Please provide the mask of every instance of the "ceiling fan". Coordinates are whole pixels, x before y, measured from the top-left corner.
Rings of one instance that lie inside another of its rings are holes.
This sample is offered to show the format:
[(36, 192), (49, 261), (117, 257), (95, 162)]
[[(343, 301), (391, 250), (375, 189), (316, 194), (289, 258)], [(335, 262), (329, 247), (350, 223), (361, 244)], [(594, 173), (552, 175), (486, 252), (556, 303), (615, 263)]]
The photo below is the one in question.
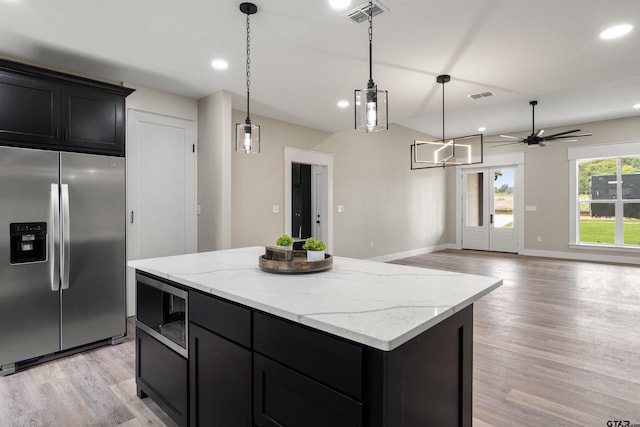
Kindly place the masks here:
[[(530, 146), (538, 146), (543, 147), (545, 146), (544, 142), (559, 139), (564, 140), (564, 142), (575, 142), (575, 138), (589, 136), (593, 135), (591, 133), (579, 134), (573, 134), (576, 132), (580, 132), (580, 129), (576, 129), (557, 133), (543, 137), (544, 129), (535, 130), (535, 107), (539, 102), (535, 100), (533, 100), (528, 103), (532, 106), (532, 133), (528, 136), (524, 138), (507, 135), (498, 135), (501, 137), (515, 140), (517, 141), (492, 146), (497, 147), (503, 145), (509, 145), (513, 144), (524, 143)], [(489, 143), (499, 143), (505, 141), (485, 141)]]

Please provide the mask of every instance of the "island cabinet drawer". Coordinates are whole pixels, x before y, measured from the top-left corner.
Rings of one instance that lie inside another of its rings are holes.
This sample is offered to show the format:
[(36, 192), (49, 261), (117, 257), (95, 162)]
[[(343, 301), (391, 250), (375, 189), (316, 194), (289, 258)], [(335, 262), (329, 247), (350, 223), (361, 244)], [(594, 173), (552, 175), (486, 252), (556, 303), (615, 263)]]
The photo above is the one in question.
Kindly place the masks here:
[(346, 394), (358, 400), (362, 400), (363, 366), (363, 349), (359, 346), (300, 325), (256, 312), (253, 321), (253, 342), (254, 350), (276, 361)]
[(214, 296), (205, 294), (195, 291), (189, 291), (189, 320), (219, 335), (248, 348), (251, 346), (251, 311), (248, 309), (230, 302), (224, 301)]
[(258, 354), (254, 354), (254, 406), (253, 421), (257, 427), (363, 427), (363, 404), (347, 396), (280, 364)]

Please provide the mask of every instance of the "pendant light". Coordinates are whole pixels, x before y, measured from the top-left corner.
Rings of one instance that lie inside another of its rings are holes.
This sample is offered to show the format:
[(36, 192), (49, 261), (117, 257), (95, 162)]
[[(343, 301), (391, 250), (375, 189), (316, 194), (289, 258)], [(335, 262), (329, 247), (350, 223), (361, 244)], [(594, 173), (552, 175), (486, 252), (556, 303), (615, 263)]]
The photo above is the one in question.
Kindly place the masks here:
[(448, 159), (455, 158), (455, 144), (453, 138), (449, 141), (445, 141), (445, 84), (451, 80), (450, 75), (437, 75), (436, 82), (442, 84), (442, 141), (443, 147), (435, 152), (434, 163), (441, 163), (445, 165)]
[(478, 134), (446, 139), (445, 138), (445, 84), (451, 80), (450, 75), (437, 75), (436, 82), (442, 84), (442, 139), (439, 141), (423, 141), (415, 140), (411, 147), (412, 152), (411, 169), (420, 169), (436, 167), (456, 166), (470, 164), (482, 163), (483, 155), (483, 134)]
[(241, 153), (250, 154), (260, 153), (260, 126), (252, 123), (250, 117), (250, 27), (250, 15), (257, 13), (257, 6), (252, 3), (244, 2), (240, 4), (240, 11), (246, 15), (246, 29), (247, 33), (246, 44), (246, 52), (247, 56), (246, 63), (246, 78), (247, 100), (247, 115), (244, 123), (236, 124), (236, 151)]
[(355, 118), (355, 128), (360, 131), (369, 132), (374, 132), (388, 129), (388, 95), (387, 91), (378, 90), (377, 86), (374, 82), (372, 76), (372, 43), (373, 33), (372, 29), (373, 15), (373, 5), (372, 0), (369, 1), (368, 17), (369, 29), (368, 28), (369, 44), (369, 80), (366, 89), (358, 90), (354, 90)]

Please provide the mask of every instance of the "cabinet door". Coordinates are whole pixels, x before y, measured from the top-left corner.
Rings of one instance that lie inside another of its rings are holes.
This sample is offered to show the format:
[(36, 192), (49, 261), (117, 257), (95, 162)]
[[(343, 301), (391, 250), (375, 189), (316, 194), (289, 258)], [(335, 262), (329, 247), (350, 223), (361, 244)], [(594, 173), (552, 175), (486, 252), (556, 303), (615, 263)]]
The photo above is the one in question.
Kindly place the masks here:
[(254, 358), (254, 424), (260, 427), (278, 427), (282, 426), (291, 427), (357, 427), (363, 425), (362, 414), (362, 404), (330, 388), (267, 358), (255, 353)]
[(77, 148), (83, 151), (124, 156), (124, 142), (125, 138), (124, 117), (124, 97), (119, 95), (87, 87), (81, 87), (65, 86), (62, 91), (62, 122), (63, 126), (62, 145)]
[(190, 322), (189, 328), (190, 399), (190, 425), (195, 426), (221, 426), (248, 427), (252, 426), (251, 355), (250, 351)]
[(180, 426), (186, 426), (188, 417), (187, 384), (188, 376), (187, 372), (188, 368), (187, 360), (182, 357), (140, 329), (136, 327), (136, 373), (137, 395), (142, 398), (149, 396)]
[(60, 97), (59, 86), (49, 81), (36, 79), (7, 72), (0, 70), (0, 143), (8, 145), (19, 145), (36, 146), (40, 144), (57, 144), (57, 139), (60, 127)]

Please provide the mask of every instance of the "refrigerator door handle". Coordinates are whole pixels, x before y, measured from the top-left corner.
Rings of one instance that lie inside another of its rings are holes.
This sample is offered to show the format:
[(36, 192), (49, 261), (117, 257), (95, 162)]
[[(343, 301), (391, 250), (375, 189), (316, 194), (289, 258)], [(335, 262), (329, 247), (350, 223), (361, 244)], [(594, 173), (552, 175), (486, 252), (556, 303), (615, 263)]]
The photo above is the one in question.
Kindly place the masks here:
[(62, 216), (62, 235), (63, 243), (61, 257), (61, 273), (62, 289), (69, 289), (69, 277), (70, 255), (70, 230), (69, 207), (69, 197), (68, 184), (61, 184)]
[(50, 281), (51, 291), (59, 291), (59, 266), (60, 268), (59, 260), (57, 256), (57, 252), (60, 243), (59, 214), (59, 190), (57, 184), (51, 184), (50, 195), (50, 219), (49, 217), (50, 228), (48, 238), (49, 247)]

